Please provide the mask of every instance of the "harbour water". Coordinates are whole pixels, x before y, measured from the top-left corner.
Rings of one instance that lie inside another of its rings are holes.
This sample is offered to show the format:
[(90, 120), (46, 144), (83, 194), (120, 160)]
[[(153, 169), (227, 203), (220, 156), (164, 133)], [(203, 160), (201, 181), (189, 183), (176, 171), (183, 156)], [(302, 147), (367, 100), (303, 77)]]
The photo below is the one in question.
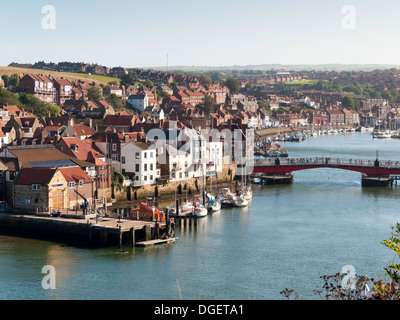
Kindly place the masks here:
[[(325, 168), (295, 172), (292, 185), (254, 186), (253, 198), (247, 208), (224, 209), (199, 220), (196, 228), (177, 229), (177, 243), (145, 248), (105, 248), (95, 249), (81, 248), (59, 243), (0, 235), (0, 299), (99, 299), (103, 300), (114, 299), (175, 300), (181, 299), (229, 300), (281, 300), (280, 290), (291, 287), (298, 294), (300, 299), (320, 299), (314, 290), (322, 288), (323, 283), (320, 277), (340, 272), (344, 266), (353, 266), (357, 274), (385, 279), (384, 267), (392, 263), (396, 255), (380, 243), (391, 235), (391, 226), (400, 221), (400, 187), (386, 188), (362, 188), (360, 173)], [(372, 139), (371, 133), (349, 133), (345, 134), (311, 137), (302, 142), (282, 143), (292, 157), (331, 157), (375, 160), (377, 149), (380, 159), (400, 161), (400, 139)], [(56, 289), (42, 289), (42, 267), (50, 264), (56, 269)]]

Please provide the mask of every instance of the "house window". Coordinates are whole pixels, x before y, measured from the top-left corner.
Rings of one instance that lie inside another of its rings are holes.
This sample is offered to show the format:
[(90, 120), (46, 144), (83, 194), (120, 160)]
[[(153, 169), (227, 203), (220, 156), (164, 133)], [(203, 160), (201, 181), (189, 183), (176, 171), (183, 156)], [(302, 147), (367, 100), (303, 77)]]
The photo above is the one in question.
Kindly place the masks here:
[(153, 152), (149, 152), (150, 156), (150, 158), (153, 158)]
[(153, 175), (150, 175), (150, 179), (152, 182), (153, 178)]
[(118, 144), (114, 143), (112, 145), (112, 151), (116, 151), (117, 149), (117, 145)]
[(79, 187), (83, 187), (84, 183), (85, 182), (81, 179), (80, 181), (79, 179)]
[(41, 190), (41, 185), (39, 184), (32, 184), (32, 190)]
[(144, 171), (147, 171), (147, 164), (144, 164)]
[(144, 152), (144, 158), (147, 158), (147, 152)]
[(125, 164), (125, 156), (122, 156), (121, 159), (122, 164)]
[(139, 160), (139, 152), (136, 152), (135, 156), (137, 160), (138, 158)]
[(75, 186), (75, 181), (70, 181), (68, 184), (69, 188), (74, 188)]
[(135, 167), (135, 171), (137, 172), (141, 171), (140, 170), (139, 164), (136, 164)]
[(118, 154), (112, 154), (111, 159), (112, 157), (112, 161), (118, 161)]
[(153, 169), (153, 164), (151, 162), (150, 167), (151, 172)]

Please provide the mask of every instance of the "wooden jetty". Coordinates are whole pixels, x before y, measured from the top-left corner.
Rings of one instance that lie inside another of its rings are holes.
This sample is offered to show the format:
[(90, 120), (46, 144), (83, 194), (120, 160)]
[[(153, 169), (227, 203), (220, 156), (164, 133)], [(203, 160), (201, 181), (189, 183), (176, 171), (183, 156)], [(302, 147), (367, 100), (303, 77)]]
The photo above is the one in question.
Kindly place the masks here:
[(173, 237), (171, 238), (161, 239), (157, 239), (145, 241), (136, 242), (135, 246), (136, 245), (138, 247), (145, 247), (152, 246), (160, 244), (175, 242), (176, 240), (177, 239)]

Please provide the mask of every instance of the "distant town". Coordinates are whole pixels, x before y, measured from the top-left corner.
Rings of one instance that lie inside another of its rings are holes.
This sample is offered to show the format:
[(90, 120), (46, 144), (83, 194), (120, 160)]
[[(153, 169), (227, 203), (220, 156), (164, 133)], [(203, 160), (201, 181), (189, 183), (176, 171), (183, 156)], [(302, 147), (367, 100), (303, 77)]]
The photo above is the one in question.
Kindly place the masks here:
[[(76, 210), (86, 199), (92, 205), (102, 205), (119, 197), (122, 192), (125, 199), (176, 191), (198, 190), (201, 176), (216, 177), (220, 182), (234, 180), (238, 160), (235, 152), (226, 153), (226, 148), (252, 148), (254, 141), (246, 141), (248, 129), (254, 129), (256, 133), (267, 129), (336, 127), (340, 126), (359, 127), (386, 127), (392, 130), (398, 129), (399, 117), (397, 106), (400, 102), (400, 72), (396, 69), (367, 71), (289, 71), (283, 70), (259, 71), (254, 70), (194, 72), (173, 72), (115, 67), (109, 68), (102, 65), (70, 62), (46, 63), (42, 61), (32, 65), (13, 63), (8, 66), (24, 72), (1, 75), (0, 84), (0, 200), (3, 206), (26, 211)], [(242, 133), (239, 144), (228, 145), (222, 141), (211, 141), (207, 135), (211, 130), (219, 132), (237, 130)], [(109, 82), (97, 84), (95, 75), (109, 77)], [(69, 74), (91, 76), (77, 80), (70, 78)], [(154, 129), (163, 134), (154, 136)]]

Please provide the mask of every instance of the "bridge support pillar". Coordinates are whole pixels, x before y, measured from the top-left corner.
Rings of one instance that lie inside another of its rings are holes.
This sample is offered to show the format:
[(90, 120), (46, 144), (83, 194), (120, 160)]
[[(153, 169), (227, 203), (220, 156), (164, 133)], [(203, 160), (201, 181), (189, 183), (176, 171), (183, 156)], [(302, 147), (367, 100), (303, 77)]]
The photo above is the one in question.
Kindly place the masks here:
[(391, 177), (387, 175), (375, 176), (368, 175), (364, 174), (362, 174), (362, 186), (365, 187), (385, 187), (390, 186), (388, 185), (392, 183), (392, 181)]

